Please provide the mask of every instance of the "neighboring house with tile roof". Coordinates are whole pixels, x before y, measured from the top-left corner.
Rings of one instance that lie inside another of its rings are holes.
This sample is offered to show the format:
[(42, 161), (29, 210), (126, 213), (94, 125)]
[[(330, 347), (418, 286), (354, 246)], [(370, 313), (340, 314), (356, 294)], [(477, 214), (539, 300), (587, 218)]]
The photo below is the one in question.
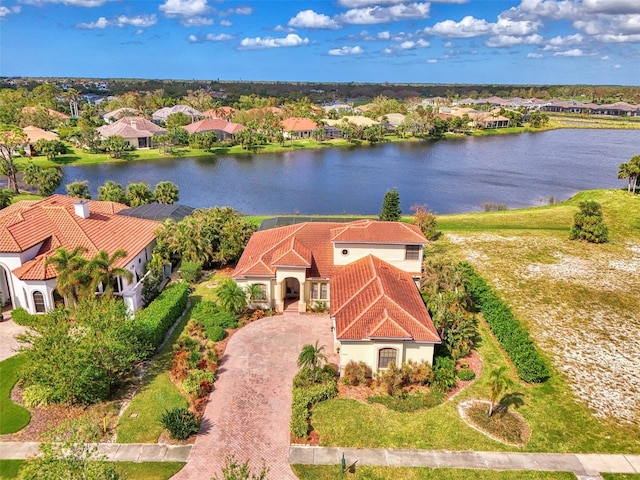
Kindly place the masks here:
[(161, 122), (166, 122), (168, 117), (173, 114), (178, 113), (182, 113), (190, 117), (192, 122), (198, 118), (202, 118), (203, 114), (197, 110), (187, 105), (176, 105), (171, 107), (164, 107), (156, 111), (152, 115), (152, 121), (160, 123)]
[(251, 284), (259, 284), (263, 294), (254, 303), (263, 308), (273, 308), (280, 313), (287, 308), (296, 308), (301, 312), (321, 306), (329, 307), (333, 323), (335, 349), (339, 351), (341, 368), (351, 360), (364, 361), (374, 370), (385, 368), (392, 359), (398, 364), (408, 360), (432, 362), (435, 345), (441, 342), (418, 290), (423, 257), (423, 247), (428, 241), (416, 226), (403, 223), (361, 220), (349, 223), (311, 222), (259, 231), (252, 236), (234, 271), (233, 278), (243, 288)]
[(107, 138), (113, 136), (121, 136), (127, 143), (135, 148), (149, 148), (153, 145), (152, 138), (154, 134), (166, 134), (167, 130), (142, 117), (136, 116), (126, 116), (110, 124), (96, 128), (102, 138)]
[(126, 116), (138, 116), (141, 114), (137, 110), (128, 107), (124, 107), (106, 113), (102, 115), (103, 118), (106, 123), (111, 123), (117, 120)]
[(313, 135), (313, 131), (317, 129), (318, 125), (316, 122), (309, 118), (303, 117), (290, 117), (281, 122), (285, 138), (311, 138)]
[(40, 128), (31, 125), (29, 126), (23, 127), (23, 131), (27, 138), (27, 142), (24, 146), (25, 153), (29, 156), (35, 156), (35, 150), (34, 145), (40, 140), (44, 140), (48, 141), (59, 140), (59, 135), (53, 132), (44, 130)]
[(217, 119), (207, 118), (190, 124), (183, 127), (190, 133), (197, 133), (214, 132), (220, 141), (231, 140), (234, 138), (236, 133), (247, 128), (242, 125), (218, 118)]
[(115, 286), (116, 295), (121, 295), (131, 312), (142, 305), (141, 294), (146, 262), (150, 260), (155, 241), (155, 231), (161, 223), (117, 214), (128, 206), (119, 203), (85, 200), (63, 195), (53, 195), (41, 201), (20, 201), (0, 211), (0, 290), (3, 304), (15, 308), (21, 307), (32, 313), (42, 313), (51, 309), (62, 300), (56, 289), (57, 272), (53, 264), (46, 264), (46, 260), (55, 254), (56, 248), (65, 247), (70, 251), (79, 246), (86, 248), (85, 257), (92, 258), (103, 249), (110, 255), (120, 248), (128, 254), (116, 262), (115, 267), (125, 268), (133, 274), (132, 282), (118, 276)]

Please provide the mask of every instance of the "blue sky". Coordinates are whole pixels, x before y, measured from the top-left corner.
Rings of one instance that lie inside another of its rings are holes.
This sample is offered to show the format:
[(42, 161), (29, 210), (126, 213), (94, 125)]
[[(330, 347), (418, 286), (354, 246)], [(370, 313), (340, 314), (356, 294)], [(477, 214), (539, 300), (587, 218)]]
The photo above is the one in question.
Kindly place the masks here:
[(607, 84), (640, 85), (640, 0), (443, 0), (435, 1), (387, 0), (239, 1), (221, 0), (0, 0), (0, 76), (62, 76), (196, 79), (424, 83)]

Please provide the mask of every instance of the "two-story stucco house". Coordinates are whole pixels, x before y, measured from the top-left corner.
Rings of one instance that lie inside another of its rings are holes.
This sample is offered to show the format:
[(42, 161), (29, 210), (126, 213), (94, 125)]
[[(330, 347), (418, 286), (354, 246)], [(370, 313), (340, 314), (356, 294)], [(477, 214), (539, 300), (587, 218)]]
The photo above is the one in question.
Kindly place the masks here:
[(440, 343), (440, 339), (418, 291), (417, 284), (420, 280), (424, 245), (428, 242), (417, 227), (403, 223), (363, 220), (348, 223), (310, 222), (256, 232), (251, 238), (233, 274), (233, 278), (242, 288), (254, 283), (262, 288), (262, 295), (255, 303), (281, 312), (292, 307), (303, 313), (310, 307), (325, 306), (329, 309), (333, 325), (335, 349), (340, 355), (340, 369), (351, 360), (366, 362), (373, 371), (387, 367), (392, 360), (398, 364), (408, 360), (433, 362), (434, 345)]
[(155, 242), (155, 232), (160, 222), (118, 215), (118, 212), (129, 207), (120, 203), (85, 200), (63, 195), (53, 195), (41, 201), (22, 201), (0, 210), (0, 291), (3, 305), (13, 308), (23, 307), (31, 313), (43, 313), (54, 308), (56, 304), (63, 301), (56, 289), (57, 272), (54, 265), (46, 263), (47, 258), (54, 256), (56, 248), (65, 247), (70, 251), (79, 246), (84, 247), (86, 257), (91, 258), (103, 249), (110, 255), (120, 248), (128, 254), (113, 266), (127, 269), (134, 277), (130, 283), (124, 278), (117, 277), (115, 288), (116, 295), (121, 295), (131, 312), (142, 305), (141, 291), (146, 262), (150, 260)]

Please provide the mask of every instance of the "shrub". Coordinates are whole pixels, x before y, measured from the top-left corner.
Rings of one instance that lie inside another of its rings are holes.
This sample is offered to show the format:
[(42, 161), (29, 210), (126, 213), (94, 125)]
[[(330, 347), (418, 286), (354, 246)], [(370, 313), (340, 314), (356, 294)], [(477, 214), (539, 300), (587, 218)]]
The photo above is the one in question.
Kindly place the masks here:
[(197, 433), (200, 427), (200, 421), (194, 413), (185, 408), (179, 407), (174, 407), (176, 408), (166, 410), (161, 417), (162, 426), (169, 432), (171, 438), (178, 440), (185, 440), (190, 436)]
[(37, 322), (41, 317), (37, 315), (31, 314), (21, 307), (11, 310), (11, 316), (13, 321), (17, 324), (23, 326), (30, 326)]
[(191, 313), (191, 318), (206, 327), (211, 326), (218, 326), (224, 329), (235, 329), (238, 325), (238, 321), (237, 317), (212, 301), (202, 301), (194, 307)]
[(138, 311), (133, 321), (138, 337), (147, 347), (148, 354), (153, 353), (162, 343), (167, 332), (183, 312), (187, 304), (190, 288), (188, 284), (184, 283), (173, 283), (166, 288), (149, 306), (142, 310)]
[(342, 382), (347, 385), (356, 386), (362, 384), (366, 384), (367, 380), (367, 377), (371, 377), (371, 370), (365, 362), (359, 361), (361, 362), (350, 361), (345, 366), (342, 373)]
[(51, 389), (44, 385), (38, 384), (34, 384), (27, 387), (23, 390), (23, 399), (25, 406), (30, 407), (36, 407), (42, 405), (47, 405), (53, 402), (52, 398), (52, 393)]
[(550, 376), (550, 371), (546, 362), (542, 357), (531, 340), (527, 331), (515, 317), (507, 304), (503, 302), (493, 288), (481, 277), (476, 273), (470, 264), (464, 262), (459, 265), (464, 269), (466, 278), (465, 287), (472, 296), (476, 304), (481, 311), (490, 328), (511, 359), (521, 380), (530, 383), (540, 383), (546, 381)]
[(603, 220), (602, 206), (597, 202), (593, 201), (584, 201), (579, 203), (579, 212), (574, 213), (574, 223), (570, 233), (570, 240), (585, 240), (592, 243), (606, 243), (608, 240), (608, 229)]
[(386, 370), (378, 372), (377, 376), (377, 380), (380, 385), (384, 387), (388, 395), (393, 396), (399, 395), (403, 393), (403, 389), (408, 383), (409, 378), (407, 370), (397, 366), (395, 362), (391, 362)]
[(317, 384), (304, 388), (293, 388), (293, 394), (291, 420), (290, 428), (294, 435), (299, 438), (305, 438), (309, 431), (309, 426), (310, 408), (317, 403), (337, 396), (337, 387), (335, 381), (332, 380), (325, 383)]
[(456, 375), (460, 380), (465, 381), (473, 380), (475, 378), (475, 374), (473, 370), (465, 368), (462, 369), (457, 371)]
[(337, 370), (331, 365), (326, 365), (321, 368), (314, 369), (312, 368), (301, 368), (296, 374), (293, 380), (294, 387), (299, 388), (305, 388), (316, 384), (334, 381), (337, 373)]
[(208, 339), (214, 342), (218, 342), (224, 340), (228, 334), (225, 329), (217, 325), (211, 325), (205, 327), (205, 332)]
[(174, 356), (172, 360), (170, 373), (171, 377), (180, 382), (184, 380), (188, 373), (189, 369), (189, 365), (186, 351), (180, 349)]
[(186, 282), (192, 284), (197, 282), (200, 278), (202, 271), (202, 264), (195, 262), (183, 261), (181, 263), (179, 272), (180, 274), (180, 278)]
[(175, 352), (176, 351), (188, 351), (197, 350), (200, 348), (200, 344), (197, 339), (193, 338), (189, 335), (182, 333), (174, 344), (173, 348)]
[(200, 349), (193, 349), (195, 350), (190, 350), (187, 354), (187, 358), (188, 364), (190, 369), (197, 368), (197, 366), (202, 359), (203, 361), (203, 354), (198, 350)]
[(445, 357), (437, 356), (435, 359), (435, 365), (433, 369), (434, 378), (431, 385), (435, 391), (446, 392), (448, 391), (457, 385), (455, 363), (452, 359)]
[(204, 382), (211, 384), (215, 381), (215, 376), (213, 372), (206, 370), (193, 369), (189, 371), (186, 377), (182, 383), (182, 387), (187, 393), (198, 396), (202, 396), (201, 393), (208, 393), (202, 392), (201, 384)]
[(408, 381), (410, 384), (427, 385), (433, 381), (434, 376), (432, 366), (426, 361), (417, 362), (410, 360), (403, 365), (402, 368), (407, 370), (408, 376)]

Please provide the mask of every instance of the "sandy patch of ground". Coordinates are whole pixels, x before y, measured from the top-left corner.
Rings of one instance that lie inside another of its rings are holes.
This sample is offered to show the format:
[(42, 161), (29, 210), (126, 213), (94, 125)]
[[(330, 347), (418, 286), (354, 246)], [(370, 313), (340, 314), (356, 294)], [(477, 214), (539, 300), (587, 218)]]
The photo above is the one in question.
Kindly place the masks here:
[(640, 307), (640, 244), (630, 243), (623, 246), (592, 246), (577, 242), (564, 241), (556, 237), (524, 236), (505, 237), (483, 234), (466, 236), (448, 235), (449, 240), (462, 250), (464, 256), (503, 293), (512, 306), (517, 316), (528, 324), (539, 347), (552, 354), (555, 364), (565, 375), (574, 393), (588, 405), (597, 417), (612, 417), (623, 423), (640, 423), (640, 369), (637, 362), (640, 357), (640, 323), (636, 320)]

